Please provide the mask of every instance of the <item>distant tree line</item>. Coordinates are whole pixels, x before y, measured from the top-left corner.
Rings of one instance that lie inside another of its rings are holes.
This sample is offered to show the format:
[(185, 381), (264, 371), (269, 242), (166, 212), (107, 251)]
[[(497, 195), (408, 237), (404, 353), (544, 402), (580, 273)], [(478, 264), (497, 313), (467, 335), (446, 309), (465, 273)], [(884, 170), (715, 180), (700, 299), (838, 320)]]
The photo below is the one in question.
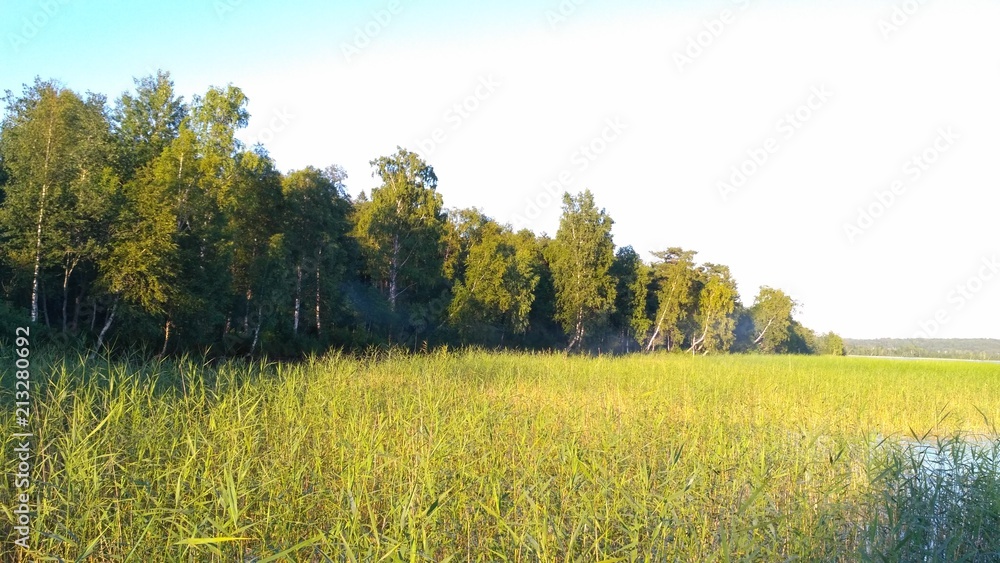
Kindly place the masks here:
[(848, 354), (863, 356), (885, 356), (974, 360), (987, 361), (1000, 361), (1000, 340), (996, 339), (895, 339), (883, 338), (866, 340), (856, 339), (847, 339), (844, 344)]
[(661, 350), (685, 352), (843, 353), (843, 342), (834, 334), (818, 337), (793, 319), (797, 304), (781, 290), (763, 287), (750, 307), (743, 306), (727, 266), (696, 263), (694, 251), (668, 247), (647, 263), (629, 246), (616, 249), (611, 233), (613, 222), (589, 191), (564, 197), (560, 226), (554, 238), (502, 224), (475, 209), (445, 209), (432, 166), (404, 148), (370, 162), (381, 185), (353, 200), (345, 189), (346, 172), (337, 166), (280, 173), (262, 146), (246, 147), (234, 137), (249, 121), (246, 95), (233, 85), (211, 89), (187, 102), (177, 95), (168, 72), (136, 80), (136, 88), (111, 103), (102, 94), (79, 94), (56, 82), (37, 80), (19, 95), (8, 91), (0, 139), (0, 321), (6, 328), (29, 320), (54, 341), (144, 349), (158, 355), (187, 351), (288, 356), (335, 347), (354, 349), (385, 343), (420, 348), (447, 344), (616, 353)]

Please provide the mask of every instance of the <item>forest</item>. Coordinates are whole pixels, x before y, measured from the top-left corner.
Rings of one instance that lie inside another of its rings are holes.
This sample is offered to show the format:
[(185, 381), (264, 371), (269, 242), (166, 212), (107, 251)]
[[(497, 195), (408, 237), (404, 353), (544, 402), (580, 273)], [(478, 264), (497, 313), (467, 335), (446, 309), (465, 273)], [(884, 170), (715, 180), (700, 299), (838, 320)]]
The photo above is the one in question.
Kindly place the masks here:
[(353, 198), (346, 189), (347, 172), (336, 164), (281, 173), (262, 145), (246, 146), (235, 137), (250, 119), (247, 96), (237, 86), (213, 87), (188, 101), (178, 94), (168, 71), (135, 80), (135, 88), (111, 101), (103, 94), (75, 92), (57, 81), (38, 79), (18, 94), (7, 90), (0, 142), (0, 329), (5, 335), (29, 320), (46, 341), (98, 350), (119, 349), (160, 356), (191, 352), (213, 356), (297, 357), (307, 353), (393, 345), (415, 350), (448, 346), (618, 354), (662, 350), (701, 354), (730, 352), (844, 354), (844, 341), (836, 334), (817, 335), (794, 319), (798, 304), (780, 288), (762, 287), (750, 305), (743, 302), (728, 266), (698, 262), (696, 251), (666, 246), (646, 261), (631, 246), (617, 246), (612, 236), (613, 221), (588, 192), (565, 194), (556, 236), (515, 230), (475, 209), (446, 209), (432, 165), (404, 148), (370, 162), (380, 186)]

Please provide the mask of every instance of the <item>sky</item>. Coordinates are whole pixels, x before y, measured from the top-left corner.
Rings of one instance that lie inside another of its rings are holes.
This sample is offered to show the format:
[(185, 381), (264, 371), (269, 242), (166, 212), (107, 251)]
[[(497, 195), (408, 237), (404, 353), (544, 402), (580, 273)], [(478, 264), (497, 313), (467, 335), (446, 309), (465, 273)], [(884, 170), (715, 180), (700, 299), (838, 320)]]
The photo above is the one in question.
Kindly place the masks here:
[(231, 82), (247, 93), (252, 119), (241, 140), (263, 143), (282, 171), (339, 164), (347, 170), (352, 195), (377, 185), (368, 162), (403, 147), (421, 154), (435, 169), (447, 208), (477, 207), (498, 221), (555, 235), (562, 193), (590, 189), (614, 221), (614, 241), (652, 259), (651, 252), (677, 246), (698, 251), (698, 260), (729, 265), (747, 306), (762, 285), (781, 288), (800, 304), (796, 317), (808, 327), (852, 337), (1000, 338), (1000, 194), (995, 163), (1000, 162), (1000, 3), (968, 0), (831, 1), (745, 0), (684, 1), (512, 0), (382, 0), (351, 2), (228, 0), (154, 2), (39, 0), (0, 3), (0, 89), (18, 91), (37, 76), (56, 79), (75, 90), (105, 93), (111, 101), (133, 86), (133, 78), (168, 69), (185, 99)]

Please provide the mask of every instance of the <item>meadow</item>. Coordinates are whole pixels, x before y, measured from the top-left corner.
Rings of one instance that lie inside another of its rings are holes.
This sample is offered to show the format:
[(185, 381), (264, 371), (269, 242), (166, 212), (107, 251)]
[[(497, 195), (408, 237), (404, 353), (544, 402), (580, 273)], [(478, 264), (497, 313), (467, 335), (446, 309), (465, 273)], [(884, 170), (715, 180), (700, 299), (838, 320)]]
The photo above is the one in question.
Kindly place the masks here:
[[(464, 352), (412, 355), (381, 351), (357, 358), (335, 355), (294, 363), (71, 358), (38, 352), (33, 361), (33, 428), (36, 438), (31, 552), (13, 550), (12, 479), (0, 484), (0, 538), (5, 560), (128, 561), (739, 561), (833, 560), (852, 561), (1000, 561), (1000, 485), (996, 421), (1000, 416), (1000, 367), (990, 364), (827, 357), (639, 355), (618, 358)], [(2, 381), (4, 473), (14, 474), (13, 360), (5, 356)]]

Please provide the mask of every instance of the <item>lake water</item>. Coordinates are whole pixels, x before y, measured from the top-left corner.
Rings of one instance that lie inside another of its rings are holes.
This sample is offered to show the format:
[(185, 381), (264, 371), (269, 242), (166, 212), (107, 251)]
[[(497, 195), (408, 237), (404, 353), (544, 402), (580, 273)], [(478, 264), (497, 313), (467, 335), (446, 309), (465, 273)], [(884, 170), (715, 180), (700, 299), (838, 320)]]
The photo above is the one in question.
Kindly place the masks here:
[(919, 361), (933, 361), (956, 362), (981, 363), (994, 364), (1000, 364), (1000, 360), (985, 360), (954, 358), (934, 358), (920, 357), (898, 356), (881, 356), (859, 355), (850, 355), (847, 357), (857, 358), (880, 359)]
[[(903, 527), (897, 529), (900, 541), (909, 536), (910, 547), (919, 560), (937, 560), (941, 557), (948, 558), (950, 553), (949, 543), (959, 532), (966, 533), (969, 523), (979, 529), (984, 522), (995, 522), (995, 508), (1000, 499), (1000, 442), (994, 437), (965, 436), (933, 440), (901, 439), (894, 443), (900, 449), (893, 451), (899, 473), (888, 483)], [(996, 529), (984, 533), (995, 534)]]

